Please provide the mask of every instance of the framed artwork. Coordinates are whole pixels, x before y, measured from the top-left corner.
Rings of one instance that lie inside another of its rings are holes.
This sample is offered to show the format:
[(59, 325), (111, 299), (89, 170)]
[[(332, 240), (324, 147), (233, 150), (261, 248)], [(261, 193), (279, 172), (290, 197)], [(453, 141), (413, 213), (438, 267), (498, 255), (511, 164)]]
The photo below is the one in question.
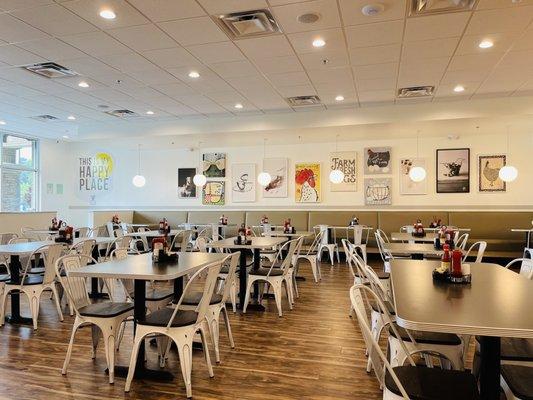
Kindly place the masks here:
[(352, 192), (357, 191), (357, 152), (334, 152), (330, 154), (330, 167), (328, 173), (338, 169), (344, 173), (344, 179), (342, 183), (334, 184), (329, 185), (332, 192)]
[(436, 169), (437, 173), (436, 180), (436, 189), (437, 193), (466, 193), (470, 192), (470, 148), (462, 148), (458, 149), (436, 149)]
[(204, 153), (202, 156), (203, 164), (202, 169), (204, 175), (208, 178), (224, 178), (226, 175), (226, 153)]
[(365, 205), (388, 205), (392, 204), (392, 178), (365, 178), (364, 185)]
[(415, 182), (409, 177), (409, 173), (412, 167), (423, 167), (427, 172), (426, 162), (426, 158), (404, 158), (400, 160), (400, 195), (423, 195), (427, 194), (427, 178), (420, 182)]
[(268, 172), (272, 179), (269, 185), (263, 188), (263, 198), (281, 198), (288, 197), (288, 158), (267, 158), (263, 160), (263, 171)]
[(193, 179), (196, 174), (196, 168), (178, 168), (178, 198), (197, 198), (197, 191), (196, 187), (193, 182)]
[(225, 204), (225, 181), (207, 181), (205, 185), (202, 190), (202, 205), (213, 205), (220, 206)]
[(365, 162), (364, 163), (364, 171), (365, 175), (380, 174), (391, 174), (391, 147), (373, 147), (371, 148), (365, 148), (364, 151)]
[(232, 164), (231, 190), (232, 194), (232, 202), (254, 202), (256, 199), (256, 168), (255, 164)]
[(295, 201), (303, 203), (317, 203), (321, 201), (321, 167), (320, 163), (297, 163), (295, 166)]
[(478, 188), (479, 192), (506, 192), (506, 182), (499, 178), (499, 170), (506, 165), (506, 155), (478, 155)]

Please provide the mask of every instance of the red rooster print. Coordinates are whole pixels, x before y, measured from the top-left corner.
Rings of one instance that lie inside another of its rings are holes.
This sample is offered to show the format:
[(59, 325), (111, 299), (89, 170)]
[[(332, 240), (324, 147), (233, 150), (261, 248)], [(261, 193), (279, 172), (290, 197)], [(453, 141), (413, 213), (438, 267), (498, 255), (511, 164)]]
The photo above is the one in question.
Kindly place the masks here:
[(297, 185), (302, 185), (299, 189), (300, 195), (299, 202), (318, 202), (318, 193), (315, 188), (316, 184), (315, 180), (315, 176), (312, 170), (307, 168), (305, 168), (296, 172), (295, 180)]

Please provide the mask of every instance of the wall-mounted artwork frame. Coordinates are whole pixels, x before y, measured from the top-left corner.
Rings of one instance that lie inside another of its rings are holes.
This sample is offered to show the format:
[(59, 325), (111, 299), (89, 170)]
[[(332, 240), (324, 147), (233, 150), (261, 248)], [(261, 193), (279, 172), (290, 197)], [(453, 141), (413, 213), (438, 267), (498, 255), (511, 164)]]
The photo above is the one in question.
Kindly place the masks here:
[(256, 164), (238, 163), (232, 165), (231, 174), (231, 184), (232, 202), (256, 202)]
[(208, 180), (205, 185), (202, 189), (202, 205), (208, 205), (221, 206), (225, 205), (225, 181), (218, 181)]
[(222, 178), (226, 177), (226, 153), (204, 153), (202, 156), (202, 171), (204, 175), (208, 178)]
[(270, 183), (262, 189), (263, 198), (284, 198), (288, 197), (288, 158), (265, 158), (263, 161), (263, 171), (269, 173), (272, 179)]
[(365, 205), (392, 205), (392, 178), (365, 178), (364, 183), (364, 191)]
[(391, 174), (392, 170), (392, 166), (391, 147), (370, 147), (368, 148), (364, 148), (364, 171), (365, 175), (387, 174)]
[(410, 178), (409, 173), (412, 167), (423, 167), (427, 171), (426, 158), (402, 158), (400, 161), (400, 169), (399, 173), (400, 195), (427, 195), (427, 178), (420, 182), (415, 182)]
[(197, 198), (197, 189), (193, 182), (193, 179), (196, 174), (196, 168), (178, 168), (178, 196), (180, 199)]
[(317, 203), (322, 201), (321, 190), (321, 163), (295, 163), (295, 201), (301, 203)]
[(506, 165), (506, 155), (499, 154), (497, 155), (478, 155), (478, 191), (491, 193), (498, 192), (506, 192), (506, 182), (499, 178), (499, 170)]
[(344, 178), (343, 182), (336, 184), (330, 183), (330, 190), (333, 192), (353, 192), (357, 191), (357, 174), (358, 170), (357, 159), (357, 152), (353, 151), (340, 151), (338, 152), (334, 152), (330, 154), (330, 162), (328, 174), (332, 171), (338, 169), (344, 173)]
[(436, 193), (470, 193), (470, 148), (456, 148), (454, 149), (436, 149)]

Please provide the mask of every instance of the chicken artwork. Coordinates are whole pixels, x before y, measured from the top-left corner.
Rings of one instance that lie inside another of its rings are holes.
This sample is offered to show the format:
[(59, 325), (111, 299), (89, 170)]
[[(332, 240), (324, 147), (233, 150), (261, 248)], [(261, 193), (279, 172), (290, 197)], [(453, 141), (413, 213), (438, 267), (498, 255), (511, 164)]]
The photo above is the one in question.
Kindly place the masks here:
[(506, 183), (499, 178), (499, 172), (502, 167), (506, 165), (506, 155), (489, 155), (485, 156), (479, 156), (478, 172), (479, 174), (479, 192), (497, 192), (506, 191)]
[(490, 186), (494, 188), (494, 184), (499, 178), (499, 172), (500, 168), (491, 168), (490, 166), (490, 162), (487, 160), (483, 169), (483, 174), (486, 179), (490, 182)]
[(320, 201), (320, 164), (296, 164), (295, 173), (295, 182), (296, 186), (295, 195), (295, 200), (298, 202), (315, 203)]

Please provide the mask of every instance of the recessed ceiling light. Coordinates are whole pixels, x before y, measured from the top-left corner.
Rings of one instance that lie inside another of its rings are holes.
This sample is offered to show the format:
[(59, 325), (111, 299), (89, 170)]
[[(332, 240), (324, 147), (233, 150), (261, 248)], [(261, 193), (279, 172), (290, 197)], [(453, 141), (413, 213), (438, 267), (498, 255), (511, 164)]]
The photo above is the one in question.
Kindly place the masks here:
[(72, 115), (71, 115), (66, 118), (69, 120), (76, 120), (76, 117)]
[(193, 71), (189, 72), (188, 76), (191, 78), (199, 78), (200, 76), (200, 74), (196, 71)]
[(89, 84), (87, 82), (83, 81), (82, 81), (78, 83), (78, 86), (84, 88), (88, 88), (89, 86)]
[(383, 12), (385, 8), (382, 4), (370, 4), (363, 6), (361, 10), (362, 14), (366, 16), (374, 16), (379, 14)]
[(116, 14), (111, 10), (109, 9), (105, 9), (101, 11), (100, 11), (99, 15), (103, 18), (105, 19), (112, 20), (116, 18)]
[(145, 112), (147, 113), (145, 114), (150, 115), (154, 115), (154, 112), (150, 110), (149, 110)]
[(240, 103), (236, 103), (234, 107), (237, 109), (242, 109), (243, 107), (244, 106)]
[(313, 46), (319, 48), (325, 46), (326, 42), (323, 39), (319, 38), (317, 39), (315, 39), (312, 43)]
[(69, 139), (69, 137), (70, 136), (66, 135), (61, 136), (65, 139)]
[(490, 40), (484, 40), (480, 42), (478, 46), (483, 49), (485, 49), (493, 47), (493, 42)]
[(465, 90), (464, 86), (460, 85), (458, 85), (453, 89), (455, 93), (456, 92), (463, 92)]
[(342, 101), (344, 101), (345, 98), (343, 97), (345, 96), (339, 95), (335, 97), (335, 100), (339, 102)]
[(6, 125), (6, 122), (2, 120), (0, 120), (0, 125)]

